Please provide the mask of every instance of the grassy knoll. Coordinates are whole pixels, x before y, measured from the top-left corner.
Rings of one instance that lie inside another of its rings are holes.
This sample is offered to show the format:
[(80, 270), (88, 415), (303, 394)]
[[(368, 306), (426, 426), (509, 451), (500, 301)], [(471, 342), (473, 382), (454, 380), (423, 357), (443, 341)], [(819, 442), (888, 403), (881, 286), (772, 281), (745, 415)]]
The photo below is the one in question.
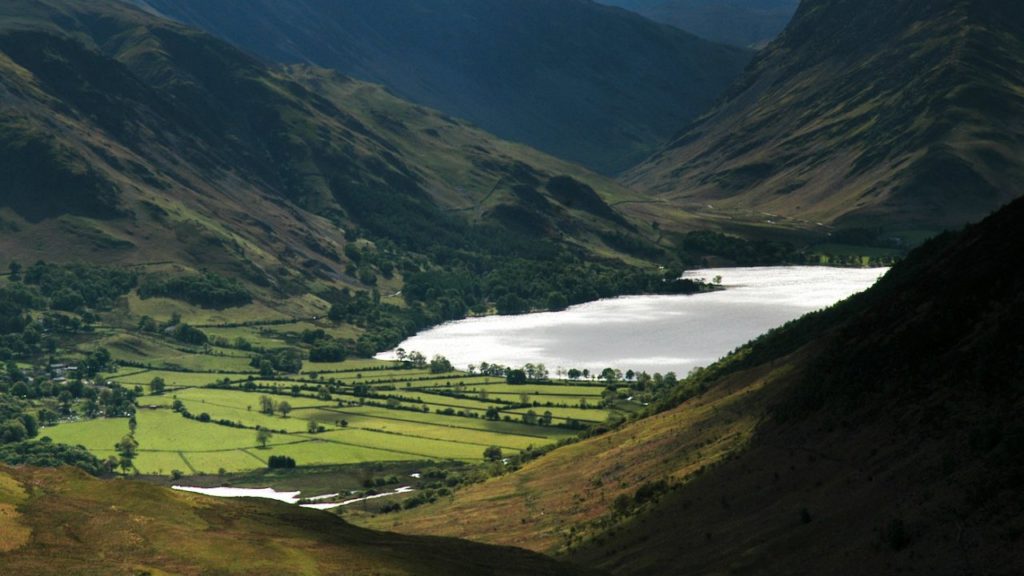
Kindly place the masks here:
[(328, 574), (365, 575), (371, 574), (408, 575), (453, 574), (533, 575), (582, 574), (575, 567), (524, 551), (435, 538), (420, 538), (377, 533), (352, 526), (332, 515), (275, 502), (251, 499), (218, 499), (125, 480), (97, 480), (76, 469), (0, 469), (0, 508), (19, 506), (14, 514), (0, 514), (0, 571), (6, 574), (63, 575), (72, 574), (175, 574), (274, 575)]

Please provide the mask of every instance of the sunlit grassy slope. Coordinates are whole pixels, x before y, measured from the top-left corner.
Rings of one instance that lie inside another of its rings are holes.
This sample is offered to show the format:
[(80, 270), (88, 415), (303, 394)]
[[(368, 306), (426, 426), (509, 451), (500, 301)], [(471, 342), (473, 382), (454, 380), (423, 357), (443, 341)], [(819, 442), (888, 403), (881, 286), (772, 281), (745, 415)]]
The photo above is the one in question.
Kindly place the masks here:
[(436, 538), (419, 538), (372, 532), (354, 527), (331, 515), (271, 501), (211, 498), (128, 481), (101, 481), (70, 468), (41, 470), (0, 468), (0, 571), (7, 574), (70, 575), (102, 574), (117, 575), (158, 574), (203, 575), (217, 574), (258, 575), (322, 575), (549, 574), (583, 574), (582, 570), (524, 551)]

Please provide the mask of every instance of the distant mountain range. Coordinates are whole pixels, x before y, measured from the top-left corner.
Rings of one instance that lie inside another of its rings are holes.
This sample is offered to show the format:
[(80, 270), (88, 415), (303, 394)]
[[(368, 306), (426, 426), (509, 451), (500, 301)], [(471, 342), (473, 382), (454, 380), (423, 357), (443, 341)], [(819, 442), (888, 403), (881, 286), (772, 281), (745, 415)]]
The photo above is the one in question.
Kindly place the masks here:
[(797, 8), (800, 0), (597, 0), (601, 3), (622, 7), (643, 15), (653, 20), (669, 24), (710, 40), (744, 47), (760, 47), (772, 40), (787, 26)]
[(937, 0), (875, 1), (807, 0), (782, 36), (760, 53), (740, 81), (716, 108), (679, 134), (670, 145), (625, 176), (624, 181), (680, 207), (749, 219), (801, 221), (810, 228), (822, 223), (844, 228), (884, 228), (897, 237), (915, 230), (934, 231), (978, 219), (1020, 193), (1024, 167), (1024, 5), (1010, 0)]
[(637, 163), (670, 138), (676, 129), (707, 110), (748, 63), (752, 52), (713, 43), (628, 13), (584, 0), (447, 0), (376, 0), (372, 2), (338, 2), (331, 0), (135, 0), (157, 12), (208, 31), (270, 61), (289, 63), (309, 63), (333, 69), (362, 80), (380, 83), (399, 96), (467, 120), (503, 138), (517, 141), (604, 173), (616, 173)]

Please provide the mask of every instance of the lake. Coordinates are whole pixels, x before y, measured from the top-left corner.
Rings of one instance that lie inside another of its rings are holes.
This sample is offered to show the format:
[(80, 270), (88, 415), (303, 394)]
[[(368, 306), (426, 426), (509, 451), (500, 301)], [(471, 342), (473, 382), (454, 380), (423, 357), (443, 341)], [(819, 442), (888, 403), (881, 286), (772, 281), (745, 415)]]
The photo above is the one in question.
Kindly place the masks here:
[[(399, 346), (409, 352), (418, 351), (429, 357), (440, 353), (461, 369), (483, 361), (516, 367), (529, 363), (543, 363), (550, 370), (575, 368), (599, 371), (606, 367), (651, 372), (675, 371), (681, 377), (697, 366), (707, 366), (729, 352), (770, 329), (815, 310), (827, 307), (874, 284), (886, 272), (887, 268), (861, 269), (822, 267), (763, 267), (695, 270), (683, 277), (710, 281), (719, 275), (725, 290), (689, 296), (628, 296), (578, 305), (563, 311), (511, 316), (490, 316), (447, 323), (409, 338)], [(377, 355), (382, 359), (395, 359), (393, 351)]]

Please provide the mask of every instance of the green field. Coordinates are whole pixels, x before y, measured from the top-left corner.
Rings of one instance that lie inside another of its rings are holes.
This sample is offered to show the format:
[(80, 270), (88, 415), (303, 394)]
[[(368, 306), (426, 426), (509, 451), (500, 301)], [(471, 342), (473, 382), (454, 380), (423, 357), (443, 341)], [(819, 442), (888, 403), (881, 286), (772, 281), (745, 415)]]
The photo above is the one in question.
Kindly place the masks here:
[[(164, 339), (112, 327), (99, 340), (118, 359), (131, 364), (103, 377), (130, 388), (140, 385), (145, 395), (138, 398), (135, 469), (145, 475), (206, 475), (260, 469), (272, 455), (290, 456), (301, 466), (335, 465), (403, 461), (482, 461), (484, 448), (498, 445), (506, 455), (549, 445), (576, 435), (579, 430), (563, 426), (571, 419), (588, 424), (606, 421), (610, 410), (580, 408), (581, 402), (597, 407), (605, 388), (599, 383), (565, 381), (509, 385), (503, 378), (454, 372), (435, 374), (427, 368), (408, 368), (392, 362), (360, 359), (328, 363), (304, 362), (301, 373), (253, 379), (252, 354), (231, 348), (179, 346)], [(46, 428), (43, 434), (57, 442), (83, 446), (101, 458), (116, 456), (115, 446), (129, 431), (127, 417), (73, 421)], [(261, 324), (257, 321), (252, 326), (211, 328), (211, 333), (228, 339), (242, 337), (258, 343), (286, 341), (314, 323)], [(261, 413), (261, 396), (279, 406), (287, 401), (291, 412)], [(524, 422), (528, 409), (539, 415), (551, 411), (553, 425)], [(148, 385), (157, 376), (166, 382), (165, 394), (153, 396)], [(262, 427), (273, 433), (265, 448), (258, 445), (256, 429)], [(202, 321), (235, 319), (203, 317), (196, 311), (187, 311)]]

